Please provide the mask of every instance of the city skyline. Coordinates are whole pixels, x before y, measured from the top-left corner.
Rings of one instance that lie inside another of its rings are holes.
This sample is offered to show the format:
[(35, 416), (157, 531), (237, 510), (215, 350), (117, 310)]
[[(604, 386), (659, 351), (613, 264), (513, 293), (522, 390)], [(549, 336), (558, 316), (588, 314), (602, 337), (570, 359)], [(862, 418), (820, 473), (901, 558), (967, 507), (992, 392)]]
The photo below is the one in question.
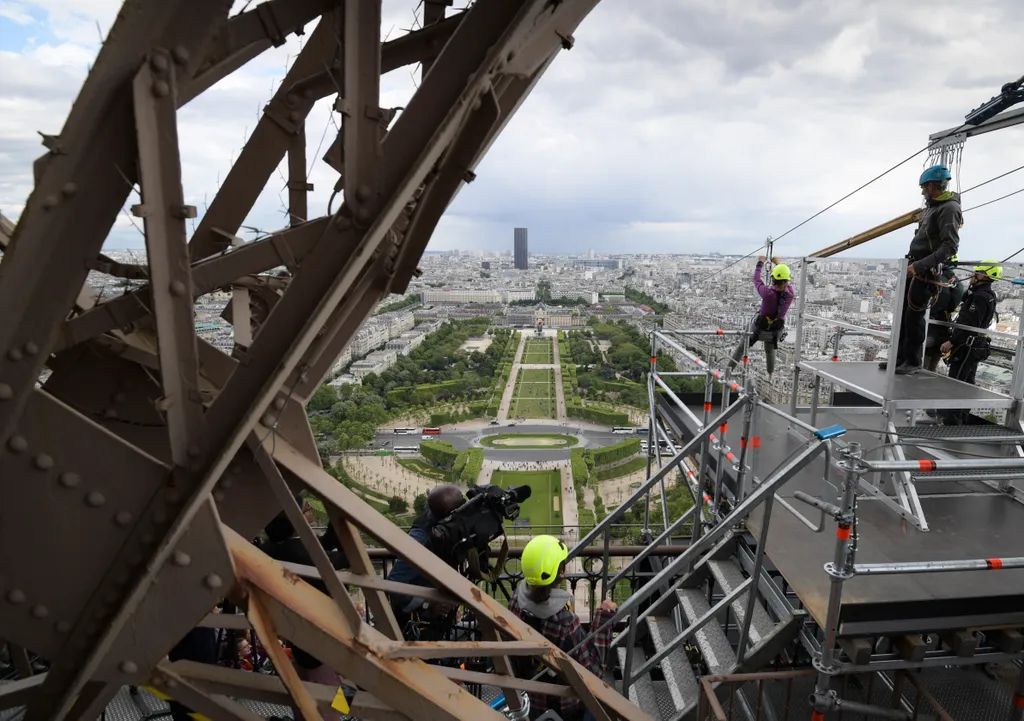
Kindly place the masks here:
[[(836, 2), (823, 14), (820, 3), (768, 3), (763, 13), (743, 13), (729, 4), (681, 7), (662, 0), (651, 0), (642, 11), (630, 4), (602, 3), (585, 21), (574, 51), (561, 55), (475, 171), (476, 181), (458, 194), (433, 236), (430, 249), (498, 250), (507, 247), (509, 227), (530, 227), (530, 249), (536, 254), (631, 251), (749, 253), (769, 235), (778, 236), (924, 145), (928, 134), (958, 125), (965, 115), (1018, 75), (1015, 28), (1024, 20), (1024, 6), (1007, 0), (987, 0), (966, 8), (943, 0), (930, 4), (927, 28), (914, 9), (880, 2)], [(0, 132), (0, 211), (16, 220), (32, 186), (32, 163), (42, 152), (37, 131), (56, 133), (99, 47), (99, 34), (111, 25), (118, 3), (106, 0), (73, 9), (56, 0), (35, 0), (0, 9), (0, 58), (6, 70), (1, 88), (8, 105)], [(185, 199), (203, 213), (258, 120), (261, 110), (301, 42), (293, 38), (180, 111)], [(925, 158), (923, 154), (785, 238), (779, 250), (791, 258), (824, 247), (920, 206), (916, 180)], [(1022, 127), (968, 140), (959, 179), (965, 189), (1021, 165)], [(1024, 193), (967, 214), (963, 237), (982, 256), (1002, 258), (1017, 249), (1011, 233)], [(307, 126), (310, 213), (324, 213), (338, 175), (319, 159), (339, 120), (327, 99), (314, 109)], [(238, 234), (245, 239), (285, 226), (286, 191), (268, 188)], [(415, 85), (416, 72), (397, 72), (382, 79), (382, 105), (403, 107)], [(144, 241), (126, 213), (120, 214), (106, 248), (142, 247)], [(965, 198), (967, 208), (1021, 188), (1020, 175), (995, 181)], [(866, 255), (899, 257), (911, 234), (905, 229), (867, 251)], [(390, 0), (384, 3), (384, 28), (410, 27), (410, 8)], [(623, 106), (641, 110), (624, 116)]]

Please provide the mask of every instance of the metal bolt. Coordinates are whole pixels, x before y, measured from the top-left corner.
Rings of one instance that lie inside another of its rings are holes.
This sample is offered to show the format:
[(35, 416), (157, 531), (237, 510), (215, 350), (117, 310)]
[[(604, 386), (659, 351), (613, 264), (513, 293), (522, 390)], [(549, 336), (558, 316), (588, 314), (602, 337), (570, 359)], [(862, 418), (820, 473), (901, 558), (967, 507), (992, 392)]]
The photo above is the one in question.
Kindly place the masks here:
[(185, 294), (187, 289), (183, 281), (175, 280), (170, 283), (170, 292), (173, 296), (177, 297), (181, 297)]
[(29, 341), (24, 346), (24, 353), (29, 356), (33, 356), (37, 355), (39, 351), (39, 347), (36, 343)]
[(7, 595), (7, 599), (10, 603), (15, 604), (19, 604), (23, 603), (27, 600), (26, 596), (22, 590), (15, 588), (10, 591)]
[(0, 400), (9, 400), (13, 394), (12, 389), (10, 385), (6, 383), (0, 383)]
[(41, 470), (47, 470), (53, 467), (54, 463), (53, 458), (46, 454), (40, 454), (35, 459), (35, 466)]
[(266, 413), (262, 419), (262, 423), (269, 428), (274, 427), (276, 420), (271, 413)]
[(215, 490), (212, 494), (213, 498), (215, 502), (220, 503), (224, 501), (225, 495), (223, 491), (219, 490)]
[(219, 575), (215, 574), (209, 574), (204, 580), (206, 587), (210, 589), (217, 589), (223, 586), (223, 582)]
[(169, 94), (170, 90), (168, 83), (162, 80), (158, 80), (153, 83), (152, 90), (153, 94), (157, 97), (165, 97)]
[(183, 65), (187, 63), (190, 57), (188, 50), (183, 45), (178, 45), (173, 48), (171, 52), (174, 62), (180, 65)]
[(166, 56), (158, 53), (153, 55), (150, 60), (150, 64), (153, 69), (159, 72), (165, 72), (169, 66), (168, 60)]
[(300, 119), (300, 114), (296, 111), (290, 111), (288, 114), (288, 118), (290, 122), (297, 123)]
[(47, 617), (49, 614), (49, 610), (44, 605), (38, 604), (32, 608), (31, 613), (35, 618), (40, 619)]
[(54, 208), (58, 203), (60, 199), (54, 194), (46, 196), (43, 202), (43, 210), (50, 210)]
[(371, 196), (372, 192), (370, 188), (365, 184), (360, 184), (356, 189), (356, 198), (359, 200), (364, 202), (369, 200)]
[(10, 449), (17, 453), (21, 453), (27, 450), (28, 446), (28, 443), (24, 436), (19, 435), (15, 435), (10, 438), (8, 444)]
[(97, 491), (93, 491), (86, 495), (85, 501), (89, 506), (96, 507), (102, 506), (105, 502), (105, 496), (101, 493)]
[(285, 398), (278, 397), (273, 402), (274, 409), (281, 410), (285, 407), (286, 403)]
[(17, 348), (11, 348), (8, 353), (8, 358), (12, 361), (20, 361), (23, 357), (22, 351)]
[(133, 674), (137, 672), (138, 668), (136, 664), (130, 660), (126, 660), (120, 665), (120, 669), (123, 673), (128, 674)]
[(126, 526), (130, 524), (133, 519), (133, 513), (126, 511), (120, 511), (115, 515), (114, 519), (116, 524), (120, 526)]
[(62, 188), (62, 193), (66, 198), (70, 198), (74, 196), (77, 192), (77, 185), (73, 182), (66, 182)]
[(59, 484), (66, 488), (73, 488), (80, 484), (80, 476), (76, 473), (68, 471), (62, 474), (59, 479)]
[(71, 625), (69, 622), (61, 620), (63, 621), (59, 621), (55, 624), (55, 628), (58, 633), (64, 634), (68, 633), (71, 629)]
[(298, 102), (298, 97), (293, 93), (287, 93), (284, 99), (285, 105), (288, 107), (295, 107)]
[(180, 551), (176, 551), (173, 555), (173, 564), (179, 567), (188, 567), (191, 563), (191, 557), (187, 553)]
[(178, 684), (176, 680), (172, 679), (167, 679), (166, 682), (166, 687), (170, 689), (172, 689), (176, 688)]

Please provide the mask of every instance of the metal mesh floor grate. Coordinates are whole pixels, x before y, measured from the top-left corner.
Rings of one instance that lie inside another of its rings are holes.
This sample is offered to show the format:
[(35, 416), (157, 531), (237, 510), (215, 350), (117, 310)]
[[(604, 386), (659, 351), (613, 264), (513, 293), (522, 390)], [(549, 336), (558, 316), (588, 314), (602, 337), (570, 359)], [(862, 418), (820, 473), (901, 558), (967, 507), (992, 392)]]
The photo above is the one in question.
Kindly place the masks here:
[(956, 426), (934, 425), (919, 425), (917, 426), (900, 426), (895, 428), (898, 435), (903, 438), (916, 438), (942, 440), (954, 440), (961, 439), (973, 442), (990, 442), (1005, 443), (1024, 442), (1024, 434), (1002, 426), (992, 425), (970, 425)]

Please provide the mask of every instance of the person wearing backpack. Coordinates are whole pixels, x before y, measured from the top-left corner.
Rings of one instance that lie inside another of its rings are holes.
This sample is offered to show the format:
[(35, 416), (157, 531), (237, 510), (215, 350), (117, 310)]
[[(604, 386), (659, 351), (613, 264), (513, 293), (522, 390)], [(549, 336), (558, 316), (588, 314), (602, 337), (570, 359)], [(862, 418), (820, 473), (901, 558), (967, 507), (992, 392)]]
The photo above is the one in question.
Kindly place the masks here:
[[(613, 618), (617, 605), (609, 599), (602, 601), (591, 623), (592, 628), (606, 627), (589, 637), (580, 624), (579, 618), (573, 609), (573, 594), (562, 588), (568, 549), (562, 541), (550, 535), (539, 535), (530, 540), (523, 550), (521, 562), (524, 579), (517, 588), (508, 605), (508, 609), (598, 677), (603, 675), (605, 654), (612, 637), (612, 627), (608, 622)], [(530, 694), (530, 718), (534, 719), (549, 710), (557, 711), (564, 721), (593, 721), (594, 715), (577, 698), (564, 698)], [(529, 657), (518, 657), (514, 664), (516, 676), (532, 679), (543, 667)], [(557, 682), (549, 669), (539, 680)]]
[(795, 298), (795, 293), (790, 284), (791, 272), (787, 265), (778, 263), (778, 258), (771, 259), (774, 265), (771, 272), (772, 285), (766, 285), (762, 279), (762, 269), (766, 260), (765, 256), (760, 256), (757, 261), (754, 273), (754, 285), (761, 299), (759, 312), (752, 324), (750, 337), (746, 344), (741, 340), (732, 355), (729, 365), (729, 370), (733, 370), (744, 355), (745, 351), (761, 340), (765, 347), (767, 371), (770, 376), (774, 372), (777, 347), (785, 325), (785, 317)]

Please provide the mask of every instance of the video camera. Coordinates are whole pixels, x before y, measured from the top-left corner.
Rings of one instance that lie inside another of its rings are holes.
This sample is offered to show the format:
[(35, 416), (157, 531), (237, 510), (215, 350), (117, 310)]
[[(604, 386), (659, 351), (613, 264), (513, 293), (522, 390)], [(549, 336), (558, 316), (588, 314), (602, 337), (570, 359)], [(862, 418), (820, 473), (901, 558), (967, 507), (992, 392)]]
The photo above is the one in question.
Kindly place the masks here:
[(530, 497), (532, 490), (531, 486), (520, 486), (507, 489), (492, 485), (472, 486), (466, 494), (468, 501), (440, 521), (431, 530), (430, 547), (433, 552), (457, 568), (467, 561), (472, 550), (476, 550), (480, 560), (485, 562), (490, 542), (503, 534), (503, 520), (517, 520), (520, 510), (519, 504)]

